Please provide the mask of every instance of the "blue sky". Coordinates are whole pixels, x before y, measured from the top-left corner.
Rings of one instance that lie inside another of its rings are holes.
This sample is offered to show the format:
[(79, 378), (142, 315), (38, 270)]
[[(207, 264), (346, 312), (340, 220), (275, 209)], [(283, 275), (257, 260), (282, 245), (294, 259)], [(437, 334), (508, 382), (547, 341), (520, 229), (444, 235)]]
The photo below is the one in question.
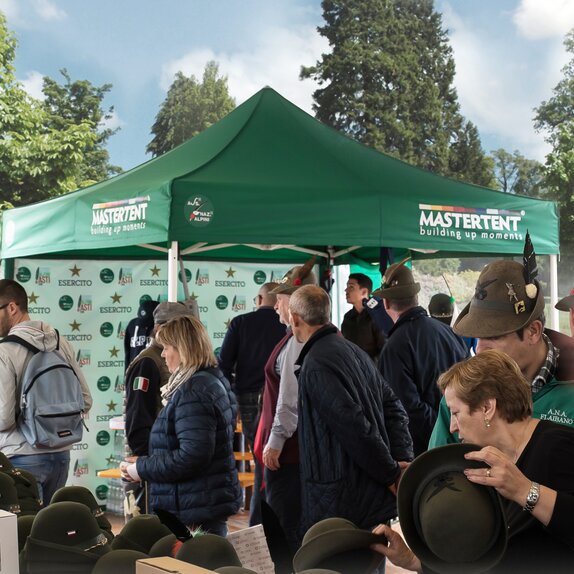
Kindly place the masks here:
[[(320, 0), (0, 0), (0, 7), (18, 41), (16, 73), (31, 94), (39, 95), (43, 74), (59, 80), (59, 69), (66, 68), (73, 79), (88, 79), (95, 85), (114, 84), (105, 104), (115, 106), (113, 125), (122, 128), (108, 144), (112, 162), (128, 169), (151, 158), (144, 151), (151, 138), (150, 129), (177, 70), (201, 77), (206, 62), (212, 58), (220, 63), (220, 72), (228, 76), (230, 93), (239, 104), (267, 84), (310, 113), (314, 82), (298, 80), (300, 65), (312, 65), (329, 46), (315, 29), (322, 24)], [(548, 149), (541, 134), (536, 134), (532, 126), (533, 108), (550, 97), (567, 59), (562, 43), (565, 34), (574, 26), (574, 0), (435, 0), (435, 7), (442, 15), (454, 51), (457, 73), (455, 82), (463, 115), (477, 124), (486, 151), (501, 147), (543, 161)]]

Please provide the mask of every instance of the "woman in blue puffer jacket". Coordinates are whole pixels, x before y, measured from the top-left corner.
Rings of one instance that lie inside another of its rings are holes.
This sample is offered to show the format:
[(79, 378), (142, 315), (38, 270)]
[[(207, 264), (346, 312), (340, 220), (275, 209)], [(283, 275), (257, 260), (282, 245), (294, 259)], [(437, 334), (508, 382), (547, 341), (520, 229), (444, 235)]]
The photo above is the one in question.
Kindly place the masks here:
[(149, 486), (149, 508), (154, 509), (160, 508), (174, 514), (187, 526), (223, 536), (227, 535), (227, 518), (239, 510), (241, 494), (233, 451), (233, 440), (236, 417), (236, 400), (229, 383), (217, 366), (217, 362), (207, 333), (201, 322), (193, 317), (183, 316), (172, 320), (163, 325), (155, 337), (163, 347), (162, 354), (171, 373), (169, 381), (161, 390), (163, 407), (151, 430), (148, 456), (140, 456), (131, 463), (122, 465), (122, 475), (129, 480), (146, 480)]

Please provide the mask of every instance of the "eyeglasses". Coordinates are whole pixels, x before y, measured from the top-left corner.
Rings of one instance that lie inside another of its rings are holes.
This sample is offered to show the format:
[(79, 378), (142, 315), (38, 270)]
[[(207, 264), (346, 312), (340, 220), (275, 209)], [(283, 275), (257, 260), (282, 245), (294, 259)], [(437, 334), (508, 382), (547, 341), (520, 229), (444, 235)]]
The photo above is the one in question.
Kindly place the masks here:
[(0, 306), (0, 310), (4, 309), (9, 306), (10, 302), (7, 303)]

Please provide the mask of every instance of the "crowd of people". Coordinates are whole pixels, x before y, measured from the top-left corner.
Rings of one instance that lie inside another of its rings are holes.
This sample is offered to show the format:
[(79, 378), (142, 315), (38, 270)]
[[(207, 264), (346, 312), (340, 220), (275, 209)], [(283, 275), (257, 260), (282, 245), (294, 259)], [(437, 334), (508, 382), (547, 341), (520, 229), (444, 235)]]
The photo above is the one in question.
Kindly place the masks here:
[[(419, 287), (406, 260), (387, 267), (378, 290), (364, 273), (351, 273), (344, 292), (351, 306), (339, 330), (331, 321), (331, 296), (317, 283), (312, 260), (291, 269), (280, 282), (263, 284), (255, 300), (256, 310), (233, 319), (217, 357), (195, 309), (180, 303), (153, 304), (133, 325), (133, 346), (141, 345), (144, 331), (147, 345), (134, 354), (126, 372), (126, 438), (132, 454), (120, 466), (127, 489), (135, 489), (144, 512), (168, 511), (187, 527), (226, 537), (228, 518), (239, 510), (242, 499), (234, 455), (234, 437), (238, 416), (254, 460), (256, 481), (249, 525), (273, 519), (278, 523), (284, 560), (276, 562), (277, 573), (312, 567), (334, 569), (338, 559), (340, 572), (384, 572), (385, 559), (416, 572), (542, 572), (548, 562), (556, 572), (570, 571), (574, 553), (574, 532), (568, 521), (574, 507), (574, 338), (545, 328), (544, 297), (540, 282), (520, 263), (509, 260), (493, 261), (481, 271), (471, 302), (455, 317), (452, 296), (437, 293), (426, 311), (418, 302)], [(40, 452), (28, 443), (15, 423), (17, 386), (31, 354), (24, 346), (0, 344), (0, 449), (15, 467), (23, 468), (37, 478), (41, 498), (47, 501), (66, 483), (70, 447)], [(87, 411), (92, 403), (90, 393), (69, 345), (49, 326), (28, 316), (26, 292), (17, 282), (0, 280), (0, 335), (17, 334), (43, 349), (60, 348), (79, 378)], [(313, 536), (342, 538), (344, 549), (311, 553)], [(568, 312), (574, 330), (574, 293), (561, 300), (556, 308)], [(358, 566), (355, 571), (339, 554), (348, 552)], [(398, 515), (403, 535), (391, 523)], [(478, 517), (474, 526), (468, 508)]]

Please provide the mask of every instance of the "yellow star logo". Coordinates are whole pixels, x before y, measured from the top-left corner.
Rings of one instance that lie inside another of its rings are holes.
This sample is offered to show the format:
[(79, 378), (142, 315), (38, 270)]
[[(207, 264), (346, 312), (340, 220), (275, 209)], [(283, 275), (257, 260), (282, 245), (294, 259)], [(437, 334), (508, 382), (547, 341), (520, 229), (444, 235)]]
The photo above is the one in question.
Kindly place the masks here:
[(230, 325), (232, 319), (230, 317), (228, 320), (224, 322), (224, 323), (226, 327), (226, 329), (228, 329)]
[(193, 291), (190, 296), (190, 299), (194, 301), (196, 301), (198, 299), (198, 295), (196, 295)]
[(78, 276), (79, 278), (80, 274), (81, 268), (78, 268), (76, 264), (75, 264), (73, 268), (69, 269), (70, 273), (71, 271), (71, 276)]
[(150, 269), (152, 276), (157, 276), (159, 277), (160, 268), (157, 267), (157, 265), (154, 265), (154, 267)]
[(120, 303), (121, 301), (121, 297), (123, 297), (115, 292), (111, 297), (113, 303)]
[(34, 304), (36, 304), (39, 297), (39, 295), (35, 295), (33, 292), (28, 296), (29, 302), (29, 303)]
[(81, 325), (81, 324), (74, 320), (73, 322), (69, 324), (71, 326), (72, 330), (72, 332), (81, 330), (79, 329)]
[(117, 357), (119, 352), (119, 348), (118, 350), (115, 346), (109, 351), (110, 353), (110, 357)]
[(234, 277), (236, 270), (233, 270), (231, 266), (230, 267), (228, 270), (225, 270), (226, 273), (228, 278), (230, 277)]
[(115, 411), (117, 407), (117, 403), (111, 401), (105, 405), (108, 407), (108, 412), (115, 412)]

